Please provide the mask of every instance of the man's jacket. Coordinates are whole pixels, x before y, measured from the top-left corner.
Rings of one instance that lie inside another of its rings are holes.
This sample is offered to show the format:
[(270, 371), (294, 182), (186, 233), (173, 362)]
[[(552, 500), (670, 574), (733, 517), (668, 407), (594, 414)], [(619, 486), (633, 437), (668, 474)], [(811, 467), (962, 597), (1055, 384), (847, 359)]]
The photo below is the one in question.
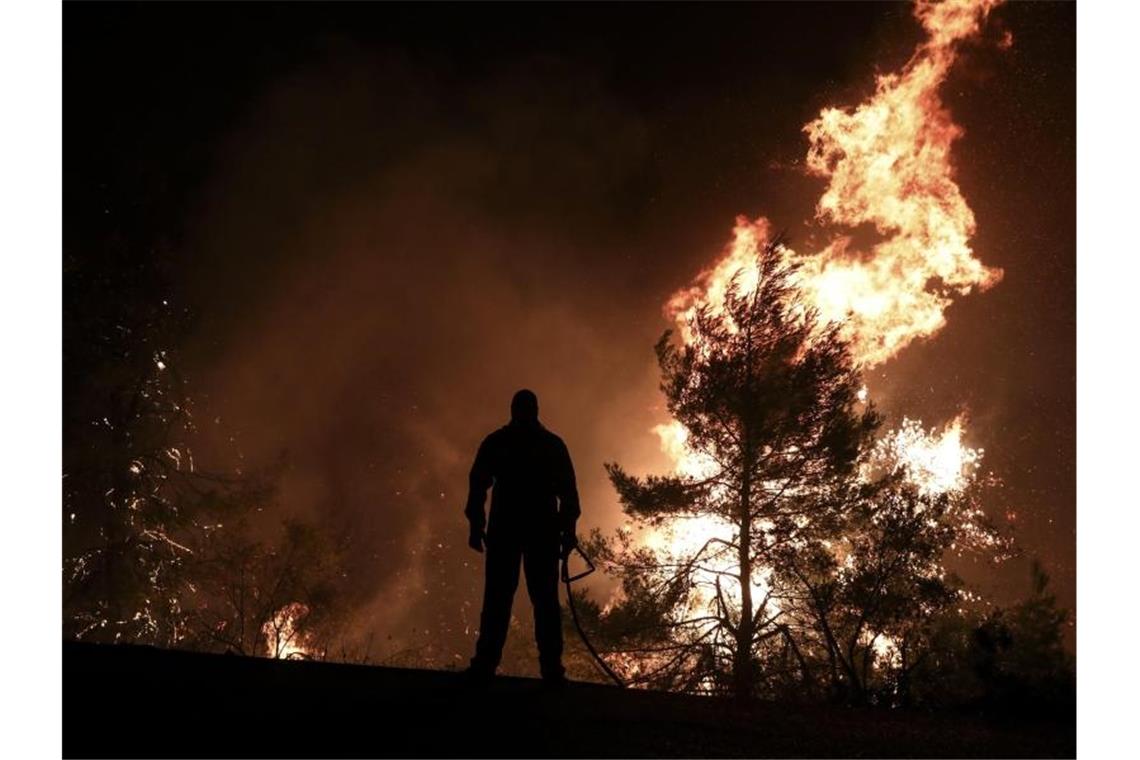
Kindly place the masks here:
[(572, 534), (581, 511), (573, 467), (567, 448), (561, 438), (536, 422), (527, 423), (513, 421), (486, 437), (480, 446), (469, 476), (470, 489), (465, 513), (473, 529), (482, 530), (486, 522), (484, 507), (487, 488), (493, 487), (488, 534), (492, 536), (505, 532), (516, 534), (555, 533)]

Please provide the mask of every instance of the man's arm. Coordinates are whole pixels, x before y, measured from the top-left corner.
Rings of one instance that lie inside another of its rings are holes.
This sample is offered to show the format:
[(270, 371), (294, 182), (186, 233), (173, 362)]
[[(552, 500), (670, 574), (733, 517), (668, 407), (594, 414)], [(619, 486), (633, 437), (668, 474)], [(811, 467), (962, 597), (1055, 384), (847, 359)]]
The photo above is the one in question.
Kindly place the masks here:
[(483, 552), (482, 545), (486, 523), (485, 504), (487, 490), (493, 485), (493, 473), (491, 467), (491, 440), (489, 436), (480, 445), (469, 475), (469, 492), (464, 513), (469, 522), (470, 528), (469, 545), (477, 551)]
[(577, 545), (576, 534), (576, 524), (581, 512), (573, 465), (567, 448), (564, 443), (560, 441), (560, 461), (558, 471), (559, 524), (562, 541), (562, 549), (565, 554)]

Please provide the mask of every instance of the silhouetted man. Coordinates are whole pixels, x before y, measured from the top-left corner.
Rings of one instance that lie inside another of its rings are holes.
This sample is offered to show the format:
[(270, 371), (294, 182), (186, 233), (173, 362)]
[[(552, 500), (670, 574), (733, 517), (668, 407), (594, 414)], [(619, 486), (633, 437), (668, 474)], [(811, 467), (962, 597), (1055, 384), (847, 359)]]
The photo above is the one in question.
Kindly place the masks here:
[[(470, 475), (470, 490), (465, 512), (470, 524), (469, 546), (480, 553), (486, 544), (485, 585), (479, 637), (468, 674), (477, 679), (490, 678), (498, 667), (507, 634), (513, 598), (517, 588), (521, 563), (525, 572), (527, 590), (534, 609), (535, 636), (543, 679), (555, 683), (563, 683), (561, 611), (558, 596), (558, 560), (576, 546), (575, 528), (580, 509), (573, 468), (567, 448), (561, 439), (538, 422), (538, 397), (529, 390), (519, 390), (511, 400), (511, 422), (487, 436), (479, 448)], [(484, 505), (487, 489), (493, 485), (489, 524), (485, 533)]]

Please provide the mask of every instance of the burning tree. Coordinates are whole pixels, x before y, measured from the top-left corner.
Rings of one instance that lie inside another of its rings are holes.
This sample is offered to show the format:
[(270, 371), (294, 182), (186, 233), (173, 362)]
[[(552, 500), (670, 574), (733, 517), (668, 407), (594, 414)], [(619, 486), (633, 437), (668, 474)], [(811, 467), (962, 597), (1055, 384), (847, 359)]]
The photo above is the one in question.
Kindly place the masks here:
[(195, 648), (279, 659), (325, 658), (344, 618), (346, 603), (343, 542), (335, 540), (325, 530), (296, 520), (285, 522), (279, 540), (266, 542), (254, 539), (248, 528), (212, 536), (192, 569), (197, 583), (196, 604), (188, 614), (189, 637)]
[(859, 457), (880, 423), (872, 407), (860, 405), (861, 376), (836, 325), (823, 325), (794, 284), (795, 270), (778, 238), (760, 249), (749, 283), (737, 272), (725, 294), (723, 310), (696, 309), (688, 322), (685, 345), (675, 345), (668, 331), (656, 347), (669, 412), (685, 432), (684, 445), (693, 465), (686, 474), (636, 478), (615, 464), (606, 465), (626, 514), (643, 525), (659, 527), (679, 521), (700, 521), (704, 540), (696, 546), (674, 541), (664, 552), (634, 545), (628, 533), (615, 544), (599, 541), (596, 550), (620, 572), (625, 599), (608, 616), (612, 622), (623, 621), (638, 654), (649, 655), (636, 677), (665, 685), (730, 691), (744, 698), (753, 693), (757, 649), (764, 641), (787, 634), (770, 583), (773, 565), (821, 518), (830, 518), (837, 496), (859, 486), (854, 480)]
[(975, 551), (1000, 560), (1012, 547), (988, 519), (980, 503), (993, 479), (977, 477), (982, 452), (962, 446), (960, 419), (938, 434), (909, 421), (876, 441), (881, 419), (866, 399), (860, 373), (837, 323), (824, 321), (803, 299), (794, 264), (778, 239), (760, 248), (755, 262), (731, 278), (721, 306), (695, 309), (685, 327), (685, 343), (678, 347), (667, 332), (657, 346), (667, 407), (676, 422), (657, 431), (671, 436), (677, 474), (635, 478), (613, 463), (607, 467), (624, 509), (642, 531), (621, 530), (614, 541), (595, 536), (592, 548), (621, 578), (621, 596), (600, 618), (630, 679), (670, 689), (729, 692), (748, 698), (764, 682), (772, 691), (788, 685), (799, 694), (833, 693), (853, 701), (867, 701), (874, 691), (892, 700), (905, 695), (907, 676), (927, 658), (938, 620), (977, 599), (945, 567), (948, 553)]
[(961, 616), (977, 598), (945, 566), (948, 553), (976, 552), (1000, 560), (1011, 551), (1011, 544), (990, 522), (980, 507), (982, 486), (971, 477), (960, 487), (937, 491), (912, 471), (905, 461), (879, 459), (888, 448), (879, 444), (869, 458), (872, 465), (887, 465), (888, 469), (854, 494), (855, 498), (837, 510), (812, 539), (780, 546), (774, 564), (785, 623), (798, 643), (795, 650), (800, 670), (797, 687), (813, 693), (824, 681), (832, 694), (857, 703), (876, 698), (890, 702), (906, 701), (910, 674), (931, 655), (939, 629), (948, 616)]
[[(966, 594), (943, 567), (943, 556), (970, 545), (1000, 554), (1002, 544), (977, 505), (976, 452), (961, 446), (961, 421), (936, 438), (910, 422), (872, 447), (878, 419), (858, 382), (858, 369), (883, 364), (916, 340), (938, 334), (952, 299), (996, 285), (1003, 272), (980, 262), (971, 246), (976, 220), (955, 180), (950, 150), (962, 133), (939, 95), (963, 44), (980, 36), (985, 20), (1000, 0), (954, 0), (913, 6), (926, 34), (902, 69), (877, 76), (873, 93), (853, 108), (827, 107), (805, 126), (807, 172), (827, 181), (814, 217), (832, 235), (826, 245), (798, 253), (772, 240), (768, 219), (738, 217), (732, 241), (718, 260), (670, 299), (665, 310), (678, 322), (681, 347), (664, 338), (657, 348), (672, 422), (656, 429), (678, 466), (674, 476), (633, 478), (614, 465), (609, 470), (625, 510), (642, 531), (625, 530), (610, 542), (597, 535), (594, 550), (620, 574), (621, 596), (600, 618), (617, 638), (627, 676), (663, 687), (750, 693), (761, 671), (770, 684), (782, 669), (798, 691), (822, 682), (858, 698), (875, 678), (901, 684), (929, 644), (932, 619), (964, 602)], [(871, 226), (879, 237), (869, 248), (855, 239), (854, 231)]]

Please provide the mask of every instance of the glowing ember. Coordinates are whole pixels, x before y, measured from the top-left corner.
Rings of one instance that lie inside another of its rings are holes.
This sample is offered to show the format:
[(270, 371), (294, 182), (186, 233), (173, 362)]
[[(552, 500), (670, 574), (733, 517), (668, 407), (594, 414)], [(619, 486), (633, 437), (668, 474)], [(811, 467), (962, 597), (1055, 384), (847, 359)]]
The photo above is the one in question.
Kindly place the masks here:
[(262, 628), (269, 657), (280, 659), (307, 659), (311, 654), (304, 645), (304, 637), (298, 630), (298, 624), (310, 611), (308, 606), (295, 601), (283, 607), (274, 614), (273, 618), (265, 623)]

